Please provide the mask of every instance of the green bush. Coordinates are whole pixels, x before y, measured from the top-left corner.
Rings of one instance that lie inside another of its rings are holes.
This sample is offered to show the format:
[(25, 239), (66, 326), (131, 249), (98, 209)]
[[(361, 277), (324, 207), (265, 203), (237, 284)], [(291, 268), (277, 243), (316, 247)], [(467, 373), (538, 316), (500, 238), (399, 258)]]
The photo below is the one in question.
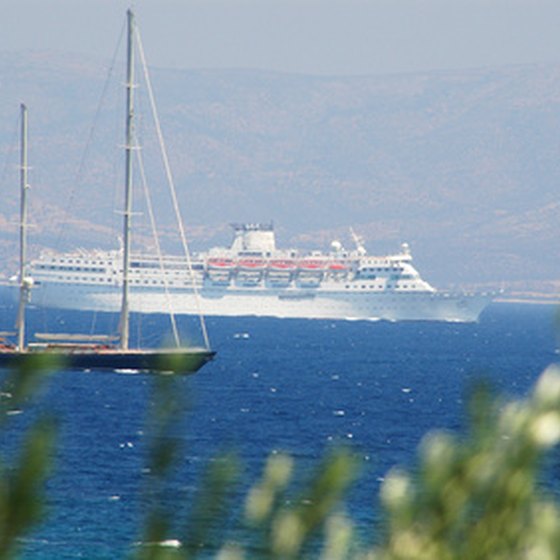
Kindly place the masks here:
[[(0, 559), (4, 560), (15, 557), (22, 537), (30, 531), (32, 527), (43, 519), (45, 499), (44, 494), (44, 483), (50, 471), (52, 454), (56, 431), (55, 420), (42, 414), (29, 429), (18, 456), (9, 463), (0, 454)], [(0, 429), (8, 430), (8, 423), (11, 413), (16, 412), (31, 398), (37, 394), (47, 372), (57, 365), (51, 361), (29, 359), (20, 368), (9, 375), (0, 394)]]
[[(232, 488), (239, 475), (239, 461), (232, 455), (211, 462), (190, 512), (183, 524), (172, 523), (172, 512), (166, 511), (160, 501), (147, 513), (140, 546), (134, 550), (134, 558), (157, 560), (215, 558), (222, 560), (318, 558), (324, 560), (448, 560), (506, 559), (545, 560), (560, 558), (560, 510), (556, 496), (543, 481), (543, 455), (560, 441), (560, 370), (553, 367), (543, 373), (531, 395), (525, 399), (509, 403), (493, 397), (489, 391), (481, 388), (471, 399), (469, 431), (461, 436), (439, 431), (428, 434), (420, 446), (417, 466), (412, 474), (396, 468), (387, 475), (380, 491), (384, 513), (383, 534), (377, 536), (374, 548), (360, 543), (351, 519), (344, 513), (344, 495), (357, 476), (357, 460), (349, 450), (341, 449), (329, 454), (297, 499), (292, 499), (294, 462), (288, 455), (270, 455), (261, 478), (250, 487), (243, 507), (231, 503)], [(43, 483), (48, 473), (54, 433), (53, 422), (40, 419), (30, 430), (20, 456), (10, 468), (0, 467), (0, 558), (14, 558), (20, 538), (40, 520), (44, 502)], [(180, 407), (172, 377), (160, 377), (155, 384), (156, 398), (150, 422), (149, 494), (160, 496), (171, 469), (180, 452), (171, 432)], [(12, 377), (10, 406), (33, 391), (37, 378), (28, 371)], [(224, 530), (232, 510), (239, 518), (243, 536)], [(7, 407), (1, 419), (5, 424)]]

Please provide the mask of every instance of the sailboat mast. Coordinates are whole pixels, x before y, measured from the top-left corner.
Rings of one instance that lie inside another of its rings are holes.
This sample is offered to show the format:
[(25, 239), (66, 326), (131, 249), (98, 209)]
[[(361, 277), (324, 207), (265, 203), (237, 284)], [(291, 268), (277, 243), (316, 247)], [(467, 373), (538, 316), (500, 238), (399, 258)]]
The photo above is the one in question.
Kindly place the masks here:
[(123, 218), (123, 264), (122, 297), (120, 323), (120, 349), (128, 349), (129, 343), (129, 280), (131, 233), (132, 201), (132, 152), (134, 148), (134, 99), (133, 95), (134, 85), (134, 16), (131, 10), (127, 10), (127, 68), (126, 91), (126, 133), (125, 156), (125, 196)]
[(27, 138), (27, 108), (23, 102), (20, 106), (21, 112), (21, 137), (20, 160), (20, 220), (19, 224), (20, 240), (19, 286), (20, 290), (18, 311), (17, 318), (17, 350), (22, 351), (25, 346), (25, 309), (28, 297), (29, 285), (26, 275), (27, 243), (27, 191), (29, 187), (28, 182)]

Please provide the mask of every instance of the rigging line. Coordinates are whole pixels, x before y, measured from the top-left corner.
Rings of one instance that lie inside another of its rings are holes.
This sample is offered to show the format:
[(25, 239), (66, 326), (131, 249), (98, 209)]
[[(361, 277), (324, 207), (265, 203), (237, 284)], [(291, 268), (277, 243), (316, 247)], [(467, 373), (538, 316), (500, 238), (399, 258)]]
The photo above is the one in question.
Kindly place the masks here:
[[(0, 180), (0, 185), (8, 184), (9, 170), (15, 169), (19, 165), (15, 163), (16, 159), (16, 155), (18, 148), (18, 139), (20, 128), (20, 123), (21, 117), (19, 111), (14, 122), (14, 125), (6, 153), (2, 174)], [(5, 259), (8, 264), (7, 268), (11, 268), (16, 262), (11, 262), (11, 259)], [(5, 192), (13, 193), (17, 192), (12, 190), (12, 187), (7, 187)], [(17, 200), (17, 196), (7, 196), (7, 200)], [(4, 205), (3, 211), (9, 210), (4, 203)], [(15, 182), (11, 176), (10, 183)], [(12, 211), (16, 211), (14, 207)], [(4, 215), (6, 219), (8, 216)], [(15, 241), (13, 238), (11, 241)]]
[[(72, 205), (76, 195), (76, 190), (75, 186), (82, 180), (85, 166), (90, 153), (93, 142), (94, 135), (99, 121), (102, 109), (104, 105), (115, 68), (118, 54), (121, 48), (126, 27), (125, 21), (121, 27), (121, 31), (114, 50), (100, 97), (96, 109), (93, 120), (88, 133), (85, 146), (76, 171), (69, 196), (63, 213), (68, 216)], [(90, 334), (94, 333), (97, 324), (98, 312), (94, 310), (90, 324)], [(60, 247), (64, 229), (59, 224), (58, 234), (56, 238), (55, 247)]]
[(13, 131), (10, 137), (11, 139), (8, 145), (7, 155), (5, 161), (1, 179), (1, 183), (7, 182), (8, 170), (10, 168), (15, 167), (19, 164), (12, 164), (10, 160), (15, 159), (15, 155), (18, 149), (17, 144), (17, 139), (19, 134), (20, 120), (19, 112), (14, 125)]
[[(145, 173), (145, 169), (142, 156), (140, 150), (136, 150), (140, 173), (149, 217), (157, 253), (160, 269), (163, 277), (165, 297), (169, 313), (174, 339), (177, 347), (180, 347), (180, 339), (171, 301), (168, 282), (165, 272), (165, 267), (162, 254), (161, 247), (157, 230), (151, 197), (148, 186)], [(138, 145), (137, 138), (133, 144)]]
[[(124, 22), (113, 54), (99, 101), (96, 110), (93, 121), (91, 125), (83, 152), (77, 169), (74, 178), (64, 213), (69, 216), (69, 209), (73, 203), (76, 193), (75, 185), (82, 179), (86, 161), (89, 155), (90, 150), (93, 143), (93, 138), (105, 100), (116, 64), (116, 60), (122, 44), (127, 22)], [(59, 226), (59, 230), (55, 246), (59, 248), (64, 228)]]
[(193, 291), (205, 346), (209, 349), (210, 345), (204, 317), (202, 312), (199, 294), (193, 269), (190, 251), (187, 243), (185, 231), (177, 199), (175, 187), (162, 132), (156, 106), (143, 48), (139, 31), (136, 27), (135, 32), (136, 38), (151, 107), (161, 151), (163, 161), (171, 196), (178, 225), (182, 244), (187, 259), (187, 263)]
[[(21, 124), (21, 117), (19, 112), (18, 113), (14, 125), (6, 153), (2, 175), (0, 179), (0, 184), (8, 184), (8, 179), (9, 171), (17, 168), (19, 173), (19, 162), (16, 164), (17, 152), (19, 147), (18, 140)], [(7, 196), (7, 200), (17, 200), (17, 197)], [(10, 259), (6, 259), (10, 267), (14, 264)], [(5, 192), (17, 192), (12, 190), (11, 186)], [(9, 210), (4, 203), (4, 211)], [(12, 224), (10, 219), (10, 225), (15, 225), (19, 222)], [(15, 182), (11, 177), (10, 182)], [(14, 207), (12, 211), (16, 211)]]

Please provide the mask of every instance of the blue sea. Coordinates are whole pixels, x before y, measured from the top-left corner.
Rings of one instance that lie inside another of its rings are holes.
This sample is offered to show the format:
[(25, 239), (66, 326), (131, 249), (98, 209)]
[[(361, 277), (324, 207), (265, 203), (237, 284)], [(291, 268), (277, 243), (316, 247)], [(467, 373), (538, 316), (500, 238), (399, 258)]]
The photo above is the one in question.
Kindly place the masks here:
[[(243, 475), (237, 490), (237, 503), (249, 484), (257, 480), (269, 453), (284, 451), (294, 456), (296, 481), (306, 481), (328, 451), (341, 443), (353, 449), (359, 458), (361, 475), (347, 497), (347, 507), (363, 540), (374, 540), (381, 519), (377, 498), (382, 479), (392, 466), (412, 467), (421, 437), (432, 429), (463, 430), (469, 391), (478, 380), (485, 379), (502, 394), (513, 397), (525, 396), (545, 367), (558, 360), (556, 307), (540, 305), (493, 304), (484, 312), (478, 324), (412, 323), (238, 318), (208, 318), (207, 323), (216, 359), (196, 374), (175, 380), (186, 413), (178, 419), (173, 433), (181, 445), (177, 463), (165, 495), (165, 504), (179, 524), (188, 517), (188, 510), (207, 466), (222, 452), (236, 452)], [(129, 557), (138, 541), (146, 509), (146, 418), (153, 397), (154, 377), (146, 374), (63, 371), (52, 376), (38, 401), (10, 418), (8, 432), (1, 435), (7, 455), (38, 408), (51, 410), (58, 418), (58, 434), (53, 474), (48, 482), (46, 519), (22, 543), (21, 559), (112, 559)], [(134, 329), (143, 340), (154, 341), (169, 331), (165, 317), (154, 316), (135, 321)], [(49, 320), (70, 330), (92, 324), (93, 319), (78, 313), (55, 313)], [(31, 310), (29, 331), (47, 328), (44, 312)], [(11, 329), (14, 320), (10, 310), (3, 310), (0, 329)], [(181, 327), (195, 341), (198, 336), (191, 321), (183, 320)], [(116, 318), (95, 317), (95, 329), (103, 329)], [(226, 524), (226, 538), (235, 538), (235, 521)]]

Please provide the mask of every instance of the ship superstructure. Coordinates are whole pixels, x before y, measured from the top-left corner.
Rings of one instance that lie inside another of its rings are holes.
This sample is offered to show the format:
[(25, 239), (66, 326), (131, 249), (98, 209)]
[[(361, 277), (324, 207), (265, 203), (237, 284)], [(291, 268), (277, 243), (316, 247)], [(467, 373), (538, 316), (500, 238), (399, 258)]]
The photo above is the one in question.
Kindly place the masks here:
[[(414, 267), (408, 245), (403, 244), (399, 253), (383, 256), (369, 256), (360, 238), (354, 234), (355, 248), (347, 250), (337, 240), (331, 244), (330, 250), (304, 252), (293, 249), (277, 249), (272, 224), (233, 224), (234, 237), (230, 248), (214, 248), (204, 253), (195, 254), (189, 264), (186, 258), (171, 256), (131, 255), (128, 277), (129, 287), (129, 305), (132, 312), (154, 313), (172, 311), (179, 314), (194, 314), (198, 312), (196, 290), (202, 314), (217, 316), (266, 316), (304, 318), (475, 321), (491, 298), (484, 294), (438, 292), (422, 278)], [(105, 311), (118, 311), (122, 281), (122, 254), (118, 251), (82, 251), (69, 254), (44, 254), (29, 265), (28, 274), (33, 280), (32, 303), (43, 307)]]

